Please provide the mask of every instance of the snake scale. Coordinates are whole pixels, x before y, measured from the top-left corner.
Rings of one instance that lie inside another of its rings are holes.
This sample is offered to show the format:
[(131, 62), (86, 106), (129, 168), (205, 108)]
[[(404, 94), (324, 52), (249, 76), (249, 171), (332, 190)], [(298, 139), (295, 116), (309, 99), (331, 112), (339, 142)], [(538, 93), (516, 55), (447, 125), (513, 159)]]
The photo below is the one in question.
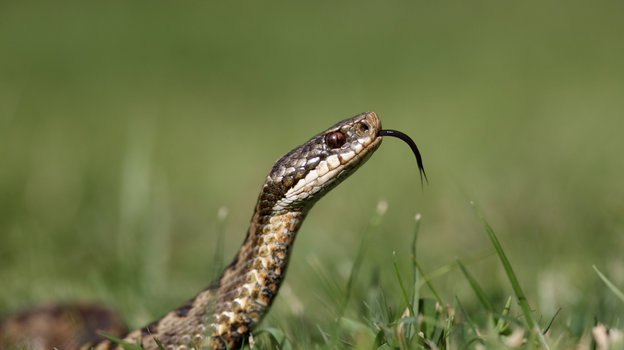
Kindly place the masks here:
[[(159, 346), (154, 339), (158, 339), (165, 350), (182, 350), (195, 348), (236, 349), (247, 343), (252, 331), (269, 309), (283, 280), (296, 234), (309, 211), (319, 199), (364, 164), (380, 145), (383, 136), (399, 137), (410, 145), (416, 157), (422, 179), (424, 171), (420, 154), (413, 141), (406, 135), (395, 130), (383, 130), (378, 116), (373, 112), (365, 112), (336, 124), (287, 153), (275, 162), (262, 187), (246, 237), (238, 253), (219, 278), (183, 305), (148, 325), (120, 336), (125, 343), (140, 344), (146, 350), (158, 350)], [(78, 342), (56, 343), (26, 329), (36, 323), (34, 317), (47, 316), (49, 323), (57, 323), (49, 311), (32, 311), (7, 319), (0, 327), (0, 348), (7, 344), (24, 344), (30, 348), (45, 349), (78, 346)], [(123, 349), (119, 344), (106, 339), (81, 345), (80, 349)], [(71, 319), (88, 322), (87, 317), (78, 310)], [(96, 323), (88, 326), (111, 331), (111, 326)], [(99, 309), (100, 314), (115, 318), (104, 309)], [(58, 315), (68, 315), (64, 310), (56, 310)]]

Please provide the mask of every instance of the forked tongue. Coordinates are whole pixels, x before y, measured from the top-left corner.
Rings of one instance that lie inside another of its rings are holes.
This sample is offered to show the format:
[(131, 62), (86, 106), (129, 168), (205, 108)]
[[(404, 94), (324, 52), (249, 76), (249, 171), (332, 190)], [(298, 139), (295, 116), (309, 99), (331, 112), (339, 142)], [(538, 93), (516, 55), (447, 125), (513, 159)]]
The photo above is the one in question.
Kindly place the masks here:
[(399, 131), (394, 130), (390, 129), (379, 130), (378, 136), (389, 136), (396, 137), (402, 140), (408, 144), (413, 152), (416, 158), (419, 170), (420, 175), (421, 185), (423, 184), (423, 179), (428, 182), (428, 180), (424, 168), (421, 155), (414, 141), (407, 135)]

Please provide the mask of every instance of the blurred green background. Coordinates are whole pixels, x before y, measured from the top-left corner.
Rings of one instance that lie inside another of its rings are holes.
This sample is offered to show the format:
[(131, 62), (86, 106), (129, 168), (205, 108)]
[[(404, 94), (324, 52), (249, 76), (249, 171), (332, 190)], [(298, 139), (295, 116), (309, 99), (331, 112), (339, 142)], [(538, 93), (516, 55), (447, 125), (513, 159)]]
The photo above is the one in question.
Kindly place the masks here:
[[(474, 200), (496, 230), (539, 318), (550, 318), (561, 306), (560, 327), (592, 324), (594, 316), (603, 322), (616, 322), (624, 306), (607, 290), (591, 268), (594, 263), (618, 286), (624, 286), (624, 136), (624, 3), (612, 1), (580, 2), (452, 2), (296, 1), (223, 3), (194, 1), (180, 3), (119, 1), (101, 2), (3, 1), (0, 5), (0, 285), (0, 314), (52, 301), (98, 300), (118, 306), (131, 326), (139, 326), (183, 302), (211, 280), (219, 208), (228, 208), (223, 255), (228, 262), (242, 242), (259, 189), (275, 159), (335, 122), (367, 110), (377, 111), (386, 127), (409, 133), (420, 147), (430, 182), (421, 192), (416, 164), (406, 144), (389, 138), (365, 167), (316, 205), (299, 234), (283, 291), (265, 324), (279, 324), (281, 315), (298, 314), (313, 326), (331, 316), (320, 270), (343, 286), (367, 222), (381, 199), (390, 207), (367, 250), (361, 280), (377, 276), (389, 299), (401, 300), (392, 265), (394, 250), (402, 267), (408, 269), (414, 214), (423, 213), (418, 249), (419, 259), (428, 272), (453, 263), (456, 257), (473, 261), (467, 265), (489, 294), (500, 303), (512, 292), (469, 201)], [(457, 294), (468, 308), (478, 302), (460, 273), (454, 269), (432, 281), (448, 300)]]

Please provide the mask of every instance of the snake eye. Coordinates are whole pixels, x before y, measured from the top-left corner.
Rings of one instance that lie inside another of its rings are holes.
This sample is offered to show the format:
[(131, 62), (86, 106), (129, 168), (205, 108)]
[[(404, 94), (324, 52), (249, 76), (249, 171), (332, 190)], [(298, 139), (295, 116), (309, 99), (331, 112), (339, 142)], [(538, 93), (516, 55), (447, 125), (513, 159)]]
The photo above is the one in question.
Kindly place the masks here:
[(331, 133), (326, 136), (326, 141), (327, 145), (331, 148), (340, 148), (346, 142), (346, 138), (344, 134), (342, 132), (336, 131)]

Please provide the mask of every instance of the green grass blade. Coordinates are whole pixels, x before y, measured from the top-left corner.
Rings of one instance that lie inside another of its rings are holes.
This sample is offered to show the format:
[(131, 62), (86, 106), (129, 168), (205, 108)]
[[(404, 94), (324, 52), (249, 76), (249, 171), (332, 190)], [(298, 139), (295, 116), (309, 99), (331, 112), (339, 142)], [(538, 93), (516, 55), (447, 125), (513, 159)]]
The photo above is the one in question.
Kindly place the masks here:
[[(412, 316), (416, 316), (420, 312), (419, 307), (420, 292), (419, 283), (420, 276), (419, 271), (416, 264), (412, 263), (412, 292), (411, 307)], [(414, 223), (413, 236), (411, 248), (412, 249), (411, 256), (414, 261), (417, 255), (417, 242), (418, 234), (420, 226), (421, 214), (416, 214), (414, 218)], [(414, 323), (413, 327), (415, 332), (413, 337), (409, 337), (409, 331), (407, 335), (410, 345), (414, 340), (418, 342), (418, 325)]]
[(563, 309), (559, 308), (551, 319), (546, 328), (544, 329), (543, 334), (547, 334), (547, 333), (550, 329), (555, 320), (561, 311)]
[(469, 327), (472, 331), (475, 337), (479, 337), (478, 327), (467, 312), (466, 311), (457, 296), (456, 295), (455, 299), (460, 312), (462, 313), (465, 319), (465, 320)]
[(338, 334), (340, 327), (340, 320), (343, 316), (351, 299), (353, 286), (356, 280), (364, 258), (366, 249), (370, 241), (370, 237), (372, 234), (378, 227), (383, 217), (387, 210), (387, 202), (381, 200), (377, 205), (375, 213), (372, 217), (364, 231), (356, 256), (349, 275), (344, 297), (341, 304), (339, 306), (336, 319), (336, 323), (332, 331), (332, 338), (333, 340), (332, 347), (337, 346)]
[(257, 337), (263, 334), (266, 334), (270, 344), (277, 348), (282, 349), (287, 341), (287, 339), (283, 331), (279, 329), (272, 327), (262, 329), (254, 333)]
[[(335, 347), (335, 344), (332, 345), (332, 343), (327, 332), (325, 332), (321, 326), (322, 325), (317, 324), (317, 329), (319, 332), (326, 346), (331, 346)], [(338, 328), (337, 324), (336, 327), (337, 328)]]
[(440, 325), (437, 319), (438, 314), (438, 310), (437, 306), (438, 302), (430, 298), (424, 298), (419, 301), (422, 303), (420, 307), (421, 311), (419, 318), (423, 319), (420, 326), (420, 330), (424, 335), (425, 339), (431, 339), (436, 327)]
[(454, 300), (451, 311), (447, 309), (447, 322), (444, 329), (445, 345), (445, 349), (451, 349), (451, 343), (450, 345), (451, 338), (451, 334), (453, 327), (453, 326), (455, 319), (455, 311), (457, 308), (457, 300)]
[(549, 349), (549, 347), (545, 340), (541, 331), (537, 326), (537, 323), (531, 310), (525, 295), (509, 261), (502, 247), (493, 230), (473, 201), (471, 204), (480, 220), (484, 226), (501, 262), (502, 263), (512, 287), (520, 305), (526, 321), (528, 328), (536, 334), (537, 334), (541, 344), (544, 348)]
[(125, 350), (143, 350), (142, 346), (135, 345), (128, 343), (123, 340), (105, 332), (99, 331), (97, 333), (112, 342), (122, 346)]
[[(497, 313), (496, 312), (492, 314), (493, 317), (499, 319), (499, 321), (502, 320), (510, 324), (512, 323), (520, 327), (524, 326), (525, 322), (505, 314)], [(503, 335), (505, 330), (504, 329), (501, 332)]]
[[(402, 294), (404, 301), (406, 304), (410, 312), (410, 317), (415, 317), (414, 309), (411, 302), (409, 298), (400, 273), (397, 261), (397, 257), (396, 252), (393, 252), (393, 259), (394, 259), (393, 263), (395, 271), (399, 284)], [(415, 331), (417, 332), (417, 330), (415, 327)]]
[[(413, 316), (417, 315), (419, 311), (419, 305), (418, 301), (420, 297), (419, 282), (420, 275), (417, 265), (413, 262), (412, 267), (413, 280), (412, 283), (413, 290), (411, 303), (412, 307), (411, 311)], [(411, 247), (412, 251), (412, 257), (413, 261), (416, 261), (417, 251), (417, 239), (420, 226), (421, 214), (416, 214), (414, 218), (415, 221), (414, 224), (413, 238)]]
[(476, 280), (468, 271), (460, 259), (455, 259), (460, 269), (466, 278), (483, 306), (490, 312), (494, 312), (494, 308), (493, 305), (485, 293)]
[[(434, 296), (437, 302), (441, 305), (445, 305), (437, 292), (431, 283), (429, 279), (425, 278), (424, 280), (426, 284)], [(414, 264), (417, 268), (421, 276), (425, 276), (424, 272), (422, 268), (416, 259), (412, 259)]]
[[(418, 282), (420, 286), (424, 285), (426, 280), (430, 281), (441, 276), (445, 275), (458, 268), (457, 264), (454, 262), (439, 267), (425, 275), (419, 276), (421, 281)], [(490, 256), (495, 254), (495, 249), (490, 249), (461, 259), (468, 265), (472, 264), (470, 263), (481, 261), (486, 258)]]
[[(416, 315), (414, 310), (413, 305), (410, 301), (400, 273), (398, 265), (396, 252), (393, 251), (393, 263), (395, 271), (396, 276), (399, 284), (404, 301), (409, 311), (409, 316), (406, 318), (401, 318), (399, 321), (406, 319), (418, 319), (414, 316)], [(410, 337), (410, 329), (412, 328), (407, 328), (403, 337), (400, 337), (399, 341), (401, 341), (401, 348), (407, 348)], [(417, 334), (418, 330), (417, 322), (411, 324), (414, 330), (414, 334)]]
[(338, 320), (341, 318), (350, 300), (352, 289), (365, 255), (365, 250), (368, 245), (371, 234), (378, 226), (387, 209), (387, 203), (384, 201), (380, 201), (377, 206), (376, 212), (375, 213), (369, 222), (361, 241), (348, 279), (344, 298), (338, 314)]
[[(337, 347), (340, 328), (340, 319), (343, 317), (351, 298), (353, 288), (361, 267), (364, 260), (366, 249), (370, 241), (370, 237), (374, 231), (378, 228), (381, 221), (388, 208), (388, 204), (384, 201), (378, 201), (375, 213), (371, 218), (362, 235), (362, 239), (351, 268), (349, 276), (342, 301), (338, 305), (338, 311), (336, 315), (336, 321), (331, 333), (332, 344), (328, 343), (333, 348)], [(326, 335), (322, 338), (325, 339)]]
[(154, 340), (156, 343), (159, 349), (160, 350), (165, 350), (163, 346), (160, 341), (156, 338), (154, 338)]
[(508, 329), (509, 323), (510, 322), (505, 322), (505, 317), (507, 317), (509, 313), (511, 306), (512, 298), (510, 295), (507, 300), (504, 308), (502, 312), (502, 317), (499, 318), (496, 327), (497, 332), (500, 334), (504, 332)]
[(595, 265), (592, 265), (593, 268), (598, 275), (611, 291), (623, 302), (624, 302), (624, 292), (623, 292), (618, 288), (608, 279), (599, 271)]
[(384, 329), (380, 329), (377, 334), (374, 340), (373, 347), (375, 349), (376, 349), (382, 346), (382, 344), (386, 344), (385, 334), (383, 330)]

